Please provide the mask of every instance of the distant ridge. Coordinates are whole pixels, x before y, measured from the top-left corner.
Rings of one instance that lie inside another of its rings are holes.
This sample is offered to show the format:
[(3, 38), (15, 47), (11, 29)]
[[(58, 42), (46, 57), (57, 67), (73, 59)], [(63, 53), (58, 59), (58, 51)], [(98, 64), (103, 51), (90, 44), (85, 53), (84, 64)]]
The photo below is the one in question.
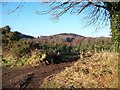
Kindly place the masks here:
[(48, 37), (61, 36), (70, 36), (77, 37), (90, 38), (112, 38), (110, 37), (101, 36), (97, 37), (84, 36), (78, 34), (72, 33), (60, 33), (51, 35), (43, 36), (40, 37)]
[(104, 42), (102, 41), (107, 42), (111, 42), (111, 38), (109, 37), (87, 37), (80, 35), (72, 33), (58, 33), (60, 34), (56, 34), (47, 36), (42, 36), (38, 38), (35, 39), (43, 43), (47, 43), (52, 45), (55, 44), (61, 44), (74, 45), (75, 46), (79, 44), (82, 44), (82, 42), (86, 43), (90, 42), (88, 43), (95, 43), (96, 41), (100, 42)]
[[(57, 35), (67, 35), (74, 36), (77, 37), (75, 36), (86, 37), (84, 36), (72, 33), (60, 33), (58, 34), (54, 34)], [(54, 36), (54, 35), (53, 34), (53, 36)]]
[(88, 38), (86, 37), (78, 34), (70, 33), (57, 33), (59, 34), (55, 34), (46, 36), (40, 36), (43, 37), (60, 37), (58, 36), (67, 37), (77, 37)]
[(20, 33), (18, 37), (21, 38), (35, 38), (33, 36), (27, 35)]

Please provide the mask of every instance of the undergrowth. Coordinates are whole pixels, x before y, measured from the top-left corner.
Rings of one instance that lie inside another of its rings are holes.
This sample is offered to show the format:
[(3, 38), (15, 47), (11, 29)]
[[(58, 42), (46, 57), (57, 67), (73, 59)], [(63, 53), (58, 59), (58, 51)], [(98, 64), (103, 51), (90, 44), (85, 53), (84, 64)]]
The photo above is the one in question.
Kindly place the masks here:
[(53, 75), (47, 77), (42, 84), (42, 87), (45, 88), (67, 88), (71, 87), (78, 88), (117, 88), (118, 86), (118, 53), (110, 52), (103, 52), (101, 53), (96, 53), (91, 57), (84, 58), (77, 61), (74, 65), (70, 67), (66, 67), (65, 70), (57, 74), (53, 74)]

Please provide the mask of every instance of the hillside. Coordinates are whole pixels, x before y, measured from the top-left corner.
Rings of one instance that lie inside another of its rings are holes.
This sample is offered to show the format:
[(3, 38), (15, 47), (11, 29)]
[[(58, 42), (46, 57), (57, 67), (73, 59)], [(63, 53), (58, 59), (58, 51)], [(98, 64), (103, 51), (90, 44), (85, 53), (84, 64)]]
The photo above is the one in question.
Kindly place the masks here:
[(43, 43), (54, 44), (62, 44), (71, 45), (75, 46), (84, 43), (82, 42), (91, 44), (94, 43), (103, 43), (101, 42), (105, 43), (103, 42), (110, 43), (111, 43), (111, 38), (107, 37), (99, 37), (95, 38), (91, 37), (87, 37), (72, 33), (59, 33), (61, 34), (57, 34), (48, 36), (42, 36), (38, 38), (35, 39), (35, 40)]
[(60, 73), (51, 75), (46, 78), (42, 84), (42, 87), (47, 88), (72, 88), (70, 89), (77, 88), (118, 88), (118, 53), (110, 52), (103, 52), (101, 53), (95, 53), (92, 57), (86, 58), (81, 59), (75, 62), (74, 65), (70, 67), (66, 67), (65, 70), (61, 71)]
[[(35, 38), (32, 36), (23, 34), (17, 31), (12, 32), (10, 27), (8, 26), (4, 26), (6, 27), (0, 28), (0, 32), (1, 32), (4, 38), (3, 39), (7, 37), (9, 38), (15, 37), (20, 39), (27, 38)], [(6, 37), (4, 37), (5, 35)]]
[[(50, 63), (48, 64), (55, 63), (70, 62), (78, 60), (80, 58), (79, 55), (83, 52), (91, 51), (94, 52), (99, 52), (104, 50), (108, 50), (111, 51), (113, 47), (112, 48), (111, 38), (100, 37), (98, 38), (86, 37), (79, 35), (71, 33), (62, 33), (49, 36), (42, 36), (37, 38), (31, 37), (33, 36), (26, 35), (16, 31), (17, 32), (13, 32), (9, 31), (12, 29), (8, 26), (1, 28), (2, 34), (2, 40), (3, 58), (2, 60), (3, 66), (8, 67), (18, 66), (16, 67), (24, 66), (32, 66), (41, 65), (40, 61), (41, 57), (40, 59), (41, 54), (46, 56), (43, 56), (42, 61), (44, 58), (44, 63)], [(59, 56), (58, 54), (59, 52)], [(35, 64), (32, 64), (33, 63)]]

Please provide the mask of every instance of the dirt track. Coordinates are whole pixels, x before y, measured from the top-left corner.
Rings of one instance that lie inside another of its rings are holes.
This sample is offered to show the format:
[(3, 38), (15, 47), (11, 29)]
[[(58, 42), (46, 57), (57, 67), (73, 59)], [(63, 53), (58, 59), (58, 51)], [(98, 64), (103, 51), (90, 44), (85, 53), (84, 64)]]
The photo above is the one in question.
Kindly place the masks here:
[(70, 63), (65, 63), (50, 65), (39, 66), (35, 67), (25, 68), (3, 68), (2, 71), (3, 69), (2, 74), (2, 87), (5, 88), (40, 88), (40, 86), (42, 82), (43, 79), (48, 76), (52, 74), (58, 73), (64, 69), (66, 69), (64, 68), (70, 66), (74, 63), (68, 62)]

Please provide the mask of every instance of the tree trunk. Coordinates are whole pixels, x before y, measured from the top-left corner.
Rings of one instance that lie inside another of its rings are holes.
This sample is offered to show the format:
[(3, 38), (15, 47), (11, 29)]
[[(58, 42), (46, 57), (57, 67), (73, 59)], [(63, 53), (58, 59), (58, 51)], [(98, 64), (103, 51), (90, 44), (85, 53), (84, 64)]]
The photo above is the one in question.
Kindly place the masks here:
[(111, 13), (110, 11), (111, 15), (111, 27), (112, 31), (111, 29), (112, 33), (113, 46), (113, 50), (117, 52), (119, 52), (120, 50), (120, 13), (119, 8), (120, 10), (120, 4), (119, 6), (120, 3), (117, 2), (113, 2), (112, 4)]

